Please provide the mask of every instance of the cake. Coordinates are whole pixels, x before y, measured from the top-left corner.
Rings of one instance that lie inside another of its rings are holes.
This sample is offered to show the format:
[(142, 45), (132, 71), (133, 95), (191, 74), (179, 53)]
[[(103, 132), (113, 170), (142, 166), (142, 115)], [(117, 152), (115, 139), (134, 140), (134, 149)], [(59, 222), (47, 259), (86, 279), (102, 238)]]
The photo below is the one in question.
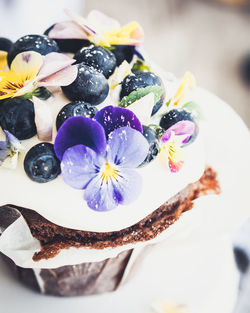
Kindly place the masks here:
[(201, 196), (221, 193), (216, 170), (206, 162), (203, 137), (204, 129), (203, 105), (193, 101), (195, 92), (195, 79), (189, 71), (180, 80), (158, 68), (146, 56), (140, 46), (143, 39), (143, 31), (139, 23), (133, 22), (121, 27), (118, 22), (97, 11), (92, 11), (85, 19), (66, 9), (70, 21), (55, 24), (42, 35), (26, 35), (7, 47), (6, 61), (10, 69), (0, 73), (0, 124), (2, 129), (0, 147), (1, 202), (0, 213), (0, 251), (7, 259), (23, 282), (43, 293), (64, 296), (93, 294), (116, 290), (143, 249), (143, 248), (166, 238), (174, 224), (186, 212), (192, 210), (195, 200)]

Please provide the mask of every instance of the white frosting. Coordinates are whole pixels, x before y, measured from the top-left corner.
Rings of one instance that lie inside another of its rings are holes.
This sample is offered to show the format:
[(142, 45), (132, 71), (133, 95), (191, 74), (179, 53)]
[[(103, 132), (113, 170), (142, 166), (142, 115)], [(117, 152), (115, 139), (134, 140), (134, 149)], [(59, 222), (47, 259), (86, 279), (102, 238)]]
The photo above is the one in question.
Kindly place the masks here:
[[(89, 231), (102, 232), (117, 231), (132, 225), (136, 223), (151, 213), (171, 197), (187, 186), (189, 183), (197, 181), (201, 176), (205, 167), (205, 162), (202, 135), (202, 127), (196, 141), (184, 149), (185, 155), (185, 160), (184, 165), (179, 173), (171, 173), (167, 167), (164, 167), (158, 158), (146, 166), (138, 169), (143, 179), (143, 187), (138, 199), (129, 205), (125, 206), (120, 206), (112, 211), (106, 212), (98, 212), (91, 210), (83, 199), (83, 191), (74, 189), (64, 183), (61, 176), (50, 182), (42, 184), (34, 182), (26, 175), (23, 166), (23, 162), (25, 155), (30, 148), (39, 142), (36, 136), (28, 140), (22, 141), (22, 145), (26, 148), (25, 152), (20, 155), (19, 162), (16, 170), (11, 170), (0, 167), (0, 188), (1, 192), (0, 205), (12, 204), (34, 210), (55, 224), (69, 228)], [(55, 119), (59, 111), (65, 104), (70, 102), (58, 91), (53, 98), (49, 100), (52, 113)], [(98, 109), (107, 105), (114, 104), (110, 95)], [(165, 81), (167, 91), (172, 83)], [(55, 125), (54, 127), (54, 138), (56, 134)]]

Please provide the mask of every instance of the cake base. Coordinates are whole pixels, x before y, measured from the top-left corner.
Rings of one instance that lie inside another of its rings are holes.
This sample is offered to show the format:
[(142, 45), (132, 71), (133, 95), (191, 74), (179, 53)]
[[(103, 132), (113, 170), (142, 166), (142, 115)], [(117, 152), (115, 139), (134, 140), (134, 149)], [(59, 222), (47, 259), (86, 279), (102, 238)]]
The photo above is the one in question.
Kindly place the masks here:
[(115, 258), (110, 258), (100, 262), (96, 262), (77, 264), (78, 265), (65, 266), (53, 269), (28, 269), (17, 266), (11, 259), (3, 255), (2, 256), (9, 265), (19, 280), (27, 286), (40, 293), (56, 296), (77, 296), (97, 294), (107, 292), (114, 291), (120, 284), (132, 254), (133, 249), (127, 250), (121, 253)]

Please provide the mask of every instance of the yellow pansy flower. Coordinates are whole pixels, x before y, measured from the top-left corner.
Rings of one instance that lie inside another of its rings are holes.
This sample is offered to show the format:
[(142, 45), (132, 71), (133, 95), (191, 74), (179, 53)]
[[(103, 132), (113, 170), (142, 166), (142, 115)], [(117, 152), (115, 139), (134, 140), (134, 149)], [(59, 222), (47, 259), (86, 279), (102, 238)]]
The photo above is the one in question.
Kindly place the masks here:
[(0, 99), (3, 99), (11, 97), (20, 96), (33, 90), (36, 86), (35, 87), (36, 82), (33, 84), (31, 83), (37, 75), (43, 63), (43, 57), (39, 53), (32, 51), (21, 53), (16, 56), (11, 65), (10, 71), (6, 72), (0, 72)]

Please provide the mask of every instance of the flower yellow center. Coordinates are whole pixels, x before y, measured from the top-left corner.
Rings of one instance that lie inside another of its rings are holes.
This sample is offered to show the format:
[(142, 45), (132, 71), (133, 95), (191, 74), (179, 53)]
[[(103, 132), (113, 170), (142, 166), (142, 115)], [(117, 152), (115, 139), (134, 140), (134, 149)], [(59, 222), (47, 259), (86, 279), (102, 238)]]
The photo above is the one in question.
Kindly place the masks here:
[(118, 175), (119, 175), (117, 170), (110, 166), (110, 164), (106, 163), (105, 163), (105, 165), (101, 175), (103, 182), (106, 182), (107, 183), (109, 179), (117, 179)]

